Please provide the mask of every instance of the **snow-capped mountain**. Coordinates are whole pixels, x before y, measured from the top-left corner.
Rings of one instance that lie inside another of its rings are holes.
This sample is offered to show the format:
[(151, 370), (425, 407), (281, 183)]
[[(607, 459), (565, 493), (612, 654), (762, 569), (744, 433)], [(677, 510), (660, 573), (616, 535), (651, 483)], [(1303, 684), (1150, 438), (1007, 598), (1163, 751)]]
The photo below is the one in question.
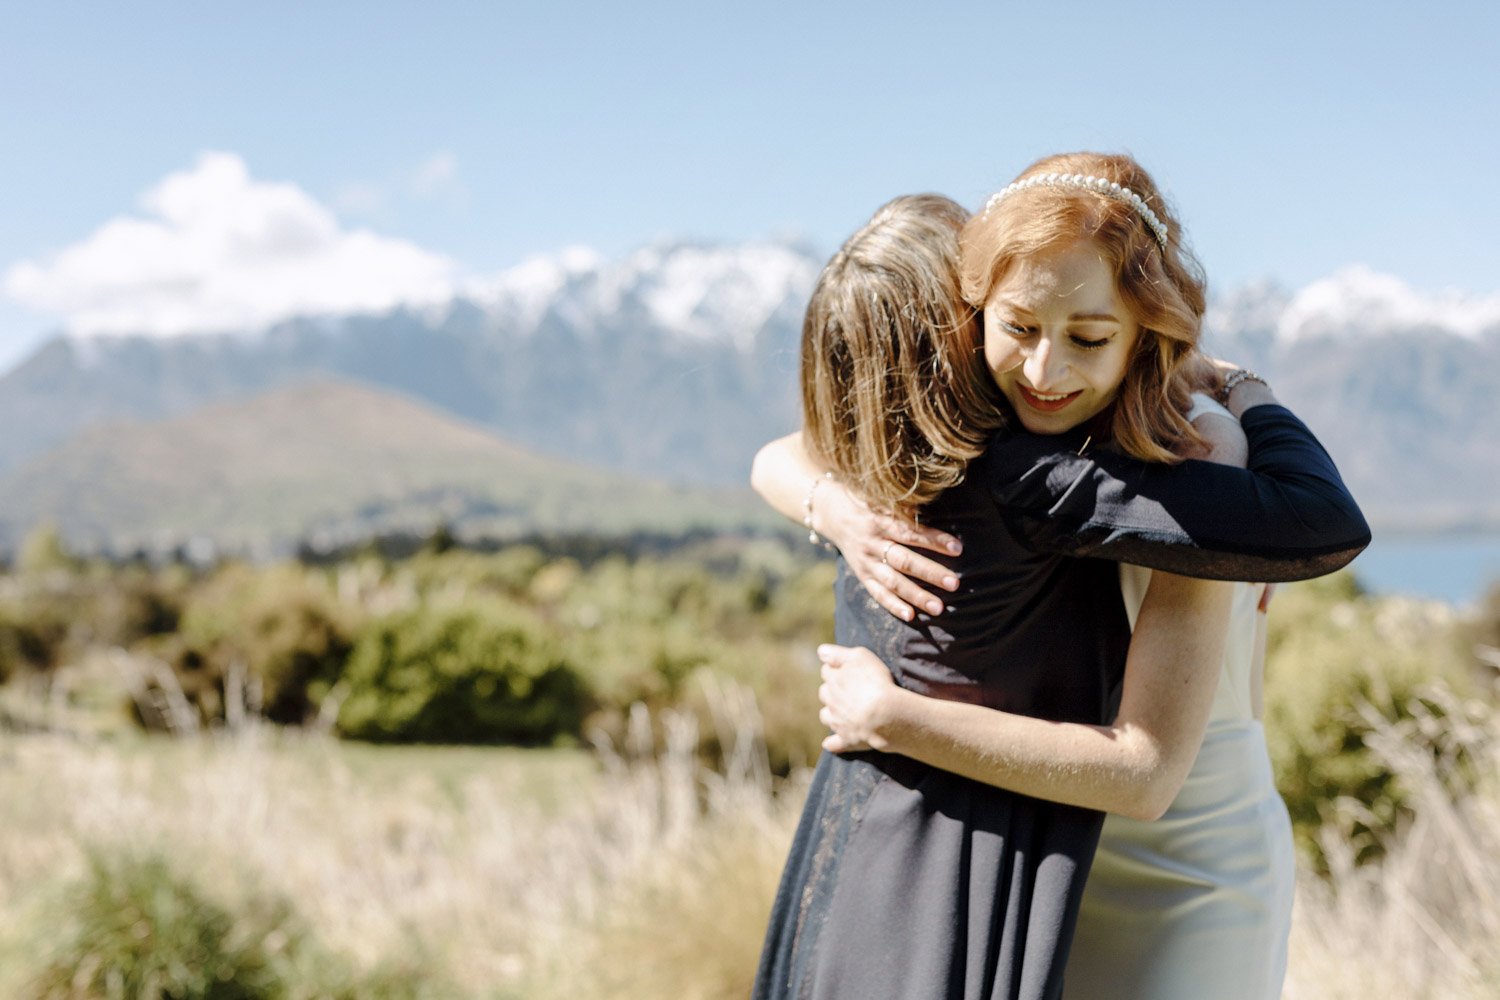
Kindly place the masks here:
[[(0, 380), (0, 475), (93, 424), (174, 416), (211, 402), (260, 393), (320, 373), (394, 389), (491, 428), (528, 448), (588, 463), (690, 483), (742, 484), (757, 445), (797, 424), (796, 379), (800, 317), (824, 258), (793, 243), (710, 245), (679, 242), (650, 245), (615, 261), (578, 249), (530, 261), (445, 302), (370, 314), (301, 318), (238, 335), (58, 337)], [(1500, 436), (1493, 433), (1500, 388), (1500, 299), (1420, 294), (1393, 278), (1352, 267), (1294, 293), (1263, 282), (1217, 299), (1206, 320), (1208, 349), (1262, 371), (1325, 441), (1373, 520), (1429, 528), (1466, 523), (1500, 524)]]
[(753, 351), (757, 337), (769, 326), (797, 319), (820, 266), (810, 251), (787, 243), (765, 242), (728, 246), (665, 242), (641, 248), (620, 261), (606, 261), (588, 249), (574, 248), (552, 256), (534, 258), (488, 282), (473, 283), (468, 296), (499, 326), (517, 336), (535, 336), (549, 314), (581, 330), (609, 328), (623, 314), (633, 315), (639, 322), (677, 337), (726, 344), (741, 351)]
[(14, 433), (0, 437), (0, 472), (91, 424), (114, 419), (166, 417), (227, 397), (248, 395), (321, 372), (394, 388), (499, 430), (528, 447), (606, 466), (691, 482), (742, 484), (755, 443), (793, 426), (799, 319), (822, 261), (805, 249), (789, 243), (764, 242), (733, 246), (659, 242), (613, 262), (579, 249), (529, 262), (444, 304), (399, 308), (383, 314), (299, 318), (236, 335), (58, 337), (0, 380), (0, 418)]
[(1292, 297), (1277, 317), (1276, 338), (1283, 343), (1322, 338), (1368, 338), (1404, 334), (1418, 328), (1478, 341), (1486, 332), (1500, 331), (1500, 295), (1479, 298), (1451, 290), (1433, 295), (1418, 293), (1397, 277), (1378, 273), (1362, 266), (1350, 266), (1309, 285)]
[(1319, 434), (1373, 521), (1387, 525), (1426, 528), (1500, 524), (1500, 436), (1493, 431), (1500, 416), (1500, 297), (1478, 298), (1451, 293), (1425, 296), (1394, 277), (1349, 267), (1294, 294), (1268, 284), (1246, 289), (1216, 304), (1206, 318), (1208, 348), (1269, 375), (1279, 395)]

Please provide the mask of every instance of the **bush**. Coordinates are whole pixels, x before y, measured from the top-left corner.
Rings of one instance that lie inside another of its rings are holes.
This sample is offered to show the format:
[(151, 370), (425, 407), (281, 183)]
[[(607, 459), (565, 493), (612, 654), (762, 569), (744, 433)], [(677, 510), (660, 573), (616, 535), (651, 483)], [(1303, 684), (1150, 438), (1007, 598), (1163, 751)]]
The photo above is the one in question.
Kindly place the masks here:
[(262, 712), (273, 722), (298, 725), (317, 712), (320, 704), (338, 678), (353, 646), (353, 612), (340, 605), (318, 572), (290, 564), (260, 570), (231, 565), (192, 594), (176, 636), (159, 644), (159, 650), (173, 668), (180, 685), (206, 722), (224, 717), (224, 680), (236, 662), (259, 687)]
[(512, 545), (492, 554), (453, 549), (437, 553), (426, 551), (416, 554), (402, 563), (402, 569), (410, 574), (423, 594), (436, 589), (457, 585), (476, 594), (497, 594), (515, 599), (524, 598), (536, 574), (548, 564), (545, 558), (534, 546)]
[(345, 960), (321, 947), (288, 901), (261, 894), (242, 899), (233, 913), (157, 854), (110, 854), (95, 850), (86, 857), (87, 870), (58, 897), (59, 920), (49, 928), (39, 968), (30, 978), (25, 995), (31, 1000), (349, 1000), (376, 996), (390, 1000), (414, 1000), (427, 995), (432, 977), (417, 969), (383, 968), (361, 976)]
[(825, 731), (817, 719), (815, 644), (832, 638), (832, 563), (807, 563), (790, 557), (779, 562), (763, 553), (759, 560), (729, 560), (720, 568), (678, 557), (669, 560), (606, 558), (586, 572), (568, 561), (553, 564), (535, 576), (538, 601), (566, 627), (566, 650), (574, 663), (585, 664), (599, 708), (588, 720), (588, 728), (617, 741), (623, 737), (632, 703), (643, 703), (655, 718), (667, 707), (692, 712), (699, 724), (701, 756), (712, 765), (725, 752), (700, 678), (731, 679), (755, 694), (765, 720), (765, 738), (773, 769), (779, 774), (816, 759)]
[(38, 1000), (82, 1000), (86, 998), (172, 998), (178, 1000), (254, 1000), (286, 996), (280, 973), (302, 941), (301, 931), (292, 926), (291, 910), (283, 904), (258, 901), (251, 912), (238, 919), (203, 895), (159, 857), (111, 857), (96, 853), (88, 859), (88, 871), (65, 895), (67, 919), (42, 970), (34, 978), (30, 994)]
[(90, 642), (95, 645), (129, 647), (146, 638), (175, 632), (179, 627), (188, 587), (180, 570), (153, 571), (140, 567), (108, 568), (95, 565), (90, 567), (90, 606), (86, 615)]
[(40, 593), (23, 595), (21, 600), (0, 602), (0, 683), (22, 671), (47, 671), (61, 664), (72, 645), (70, 641), (73, 631), (71, 618), (73, 611), (65, 595)]
[[(1267, 654), (1266, 729), (1278, 786), (1288, 806), (1300, 848), (1321, 867), (1323, 860), (1316, 832), (1325, 821), (1343, 824), (1361, 862), (1375, 857), (1407, 811), (1411, 793), (1367, 743), (1378, 724), (1398, 724), (1417, 715), (1441, 717), (1445, 709), (1428, 694), (1435, 683), (1465, 698), (1476, 693), (1471, 663), (1451, 613), (1438, 606), (1402, 598), (1366, 598), (1347, 573), (1283, 589), (1272, 604)], [(1429, 748), (1435, 756), (1444, 751), (1435, 745)]]
[(383, 742), (493, 743), (547, 744), (578, 735), (589, 702), (585, 684), (563, 655), (558, 640), (542, 621), (520, 606), (489, 600), (483, 606), (421, 607), (376, 620), (361, 633), (343, 676), (348, 691), (338, 718), (339, 731), (353, 738)]

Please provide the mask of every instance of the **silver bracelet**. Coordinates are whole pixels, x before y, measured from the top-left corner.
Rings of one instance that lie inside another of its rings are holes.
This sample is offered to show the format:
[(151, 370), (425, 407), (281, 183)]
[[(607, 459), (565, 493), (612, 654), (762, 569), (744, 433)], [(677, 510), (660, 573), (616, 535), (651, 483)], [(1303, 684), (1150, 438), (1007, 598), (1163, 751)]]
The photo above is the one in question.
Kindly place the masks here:
[(1269, 389), (1269, 384), (1265, 378), (1250, 370), (1242, 368), (1237, 368), (1229, 373), (1225, 378), (1219, 394), (1220, 402), (1227, 405), (1230, 394), (1235, 387), (1246, 381), (1258, 382)]
[(814, 545), (819, 545), (830, 551), (834, 550), (834, 546), (819, 536), (813, 526), (813, 510), (814, 496), (818, 487), (825, 481), (830, 481), (834, 478), (832, 471), (825, 471), (821, 476), (813, 479), (805, 496), (803, 502), (804, 515), (803, 522), (808, 531), (808, 542)]

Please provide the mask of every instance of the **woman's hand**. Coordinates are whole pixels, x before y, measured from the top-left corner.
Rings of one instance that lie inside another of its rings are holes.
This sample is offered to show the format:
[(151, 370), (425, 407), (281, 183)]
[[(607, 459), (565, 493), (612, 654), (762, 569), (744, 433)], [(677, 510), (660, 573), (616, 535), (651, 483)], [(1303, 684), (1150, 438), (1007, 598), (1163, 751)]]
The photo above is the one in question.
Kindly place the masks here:
[[(1277, 404), (1278, 401), (1268, 385), (1257, 377), (1242, 381), (1232, 390), (1224, 404), (1237, 419), (1243, 416), (1245, 411), (1258, 405)], [(1220, 392), (1224, 379), (1233, 372), (1241, 368), (1237, 364), (1217, 358), (1210, 357), (1217, 379), (1216, 396)]]
[(888, 668), (874, 653), (863, 647), (854, 648), (827, 644), (817, 647), (822, 664), (819, 697), (823, 707), (819, 713), (819, 720), (834, 732), (822, 742), (823, 749), (836, 753), (867, 749), (884, 750), (888, 744), (880, 730), (890, 720), (894, 700), (900, 693)]
[(953, 536), (892, 515), (879, 514), (862, 503), (835, 480), (819, 484), (813, 492), (812, 528), (838, 548), (848, 565), (874, 600), (890, 613), (906, 622), (913, 619), (915, 607), (935, 616), (944, 610), (944, 602), (918, 582), (951, 592), (958, 588), (958, 577), (946, 567), (912, 550), (918, 548), (955, 555), (961, 551), (961, 543)]

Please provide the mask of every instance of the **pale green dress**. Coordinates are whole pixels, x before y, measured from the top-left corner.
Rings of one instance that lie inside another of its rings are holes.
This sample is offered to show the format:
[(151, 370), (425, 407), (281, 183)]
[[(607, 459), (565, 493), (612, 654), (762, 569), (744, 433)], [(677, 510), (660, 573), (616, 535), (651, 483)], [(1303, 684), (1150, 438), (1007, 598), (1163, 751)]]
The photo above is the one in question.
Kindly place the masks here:
[[(1261, 618), (1256, 609), (1261, 586), (1241, 583), (1236, 588), (1225, 655), (1203, 745), (1179, 795), (1162, 819), (1149, 823), (1110, 814), (1085, 888), (1077, 931), (1065, 972), (1064, 997), (1073, 1000), (1269, 1000), (1280, 996), (1285, 970), (1294, 885), (1294, 857), (1289, 816), (1274, 784), (1264, 734), (1251, 701)], [(1121, 585), (1132, 628), (1149, 582), (1151, 570), (1121, 565)]]

